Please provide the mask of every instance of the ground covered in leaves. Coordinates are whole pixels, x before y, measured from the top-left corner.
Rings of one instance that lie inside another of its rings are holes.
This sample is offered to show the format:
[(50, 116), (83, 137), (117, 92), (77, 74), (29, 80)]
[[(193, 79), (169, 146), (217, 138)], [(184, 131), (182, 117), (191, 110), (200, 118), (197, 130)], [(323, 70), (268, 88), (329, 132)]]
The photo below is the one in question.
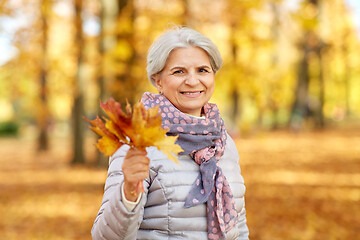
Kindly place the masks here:
[[(246, 198), (247, 218), (252, 240), (319, 240), (330, 239), (353, 240), (358, 238), (360, 231), (360, 128), (340, 128), (342, 129), (300, 133), (278, 132), (256, 133), (250, 136), (235, 138), (240, 154), (240, 163), (247, 187)], [(19, 239), (72, 239), (76, 240), (91, 239), (90, 233), (91, 227), (101, 203), (104, 182), (106, 177), (106, 170), (88, 165), (84, 166), (73, 166), (69, 164), (71, 141), (60, 138), (51, 140), (51, 151), (37, 154), (33, 139), (21, 138), (0, 138), (0, 239), (12, 240)], [(90, 157), (95, 154), (93, 145), (86, 154)]]

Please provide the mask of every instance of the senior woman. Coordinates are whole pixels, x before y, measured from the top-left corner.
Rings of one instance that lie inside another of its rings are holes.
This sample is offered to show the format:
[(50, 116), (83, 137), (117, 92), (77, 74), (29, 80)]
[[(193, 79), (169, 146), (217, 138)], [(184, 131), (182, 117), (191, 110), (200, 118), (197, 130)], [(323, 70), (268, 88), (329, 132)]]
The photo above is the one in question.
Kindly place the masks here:
[[(159, 105), (161, 113), (163, 127), (169, 129), (168, 135), (178, 135), (177, 143), (185, 150), (178, 156), (179, 164), (172, 162), (160, 151), (153, 147), (149, 147), (146, 152), (124, 145), (109, 159), (109, 167), (102, 204), (92, 229), (93, 239), (207, 239), (248, 239), (248, 229), (246, 223), (244, 194), (245, 188), (238, 161), (238, 153), (234, 142), (227, 133), (217, 106), (208, 102), (214, 92), (215, 84), (215, 73), (221, 68), (222, 59), (218, 50), (212, 41), (197, 31), (184, 27), (178, 27), (161, 35), (150, 48), (147, 60), (147, 70), (149, 78), (160, 94), (145, 93), (141, 100), (146, 108)], [(143, 193), (136, 192), (136, 186), (141, 180), (145, 189)]]

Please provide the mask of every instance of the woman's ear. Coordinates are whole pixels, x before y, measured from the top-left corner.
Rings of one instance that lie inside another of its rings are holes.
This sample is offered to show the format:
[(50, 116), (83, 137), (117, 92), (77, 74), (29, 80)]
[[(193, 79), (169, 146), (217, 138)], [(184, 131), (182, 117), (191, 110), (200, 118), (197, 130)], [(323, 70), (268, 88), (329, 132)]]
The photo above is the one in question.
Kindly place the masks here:
[(156, 87), (159, 93), (162, 94), (162, 90), (163, 90), (162, 86), (162, 82), (160, 78), (160, 74), (158, 73), (153, 76)]

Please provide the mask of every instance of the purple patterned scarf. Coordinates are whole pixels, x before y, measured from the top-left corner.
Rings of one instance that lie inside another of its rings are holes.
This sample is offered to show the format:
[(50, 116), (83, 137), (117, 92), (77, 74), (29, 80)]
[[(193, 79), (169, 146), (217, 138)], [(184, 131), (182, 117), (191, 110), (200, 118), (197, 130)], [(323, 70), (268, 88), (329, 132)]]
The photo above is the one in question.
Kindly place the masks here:
[(226, 234), (236, 223), (238, 219), (233, 196), (229, 184), (217, 162), (220, 159), (224, 152), (226, 140), (226, 133), (224, 124), (216, 105), (208, 103), (204, 105), (204, 109), (205, 118), (199, 118), (188, 115), (178, 110), (171, 102), (161, 95), (145, 92), (141, 100), (145, 107), (148, 108), (159, 105), (164, 128), (169, 130), (167, 135), (173, 136), (178, 135), (177, 143), (183, 148), (184, 152), (180, 153), (184, 155), (189, 154), (200, 166), (200, 173), (187, 196), (185, 202), (185, 209), (203, 203), (207, 202), (208, 239), (224, 239)]

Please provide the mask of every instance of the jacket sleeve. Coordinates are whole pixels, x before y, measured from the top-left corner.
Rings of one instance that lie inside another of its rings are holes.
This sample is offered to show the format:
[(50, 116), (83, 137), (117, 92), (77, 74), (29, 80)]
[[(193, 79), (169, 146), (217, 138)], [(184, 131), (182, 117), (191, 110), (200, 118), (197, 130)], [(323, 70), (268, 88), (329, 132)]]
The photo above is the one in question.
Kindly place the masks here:
[(122, 201), (121, 187), (123, 180), (122, 164), (125, 156), (129, 148), (127, 145), (123, 145), (109, 160), (109, 166), (102, 203), (99, 211), (92, 228), (91, 232), (93, 240), (136, 239), (137, 232), (143, 217), (143, 211), (146, 200), (148, 186), (148, 182), (144, 180), (144, 192), (138, 205), (132, 211), (128, 211)]

